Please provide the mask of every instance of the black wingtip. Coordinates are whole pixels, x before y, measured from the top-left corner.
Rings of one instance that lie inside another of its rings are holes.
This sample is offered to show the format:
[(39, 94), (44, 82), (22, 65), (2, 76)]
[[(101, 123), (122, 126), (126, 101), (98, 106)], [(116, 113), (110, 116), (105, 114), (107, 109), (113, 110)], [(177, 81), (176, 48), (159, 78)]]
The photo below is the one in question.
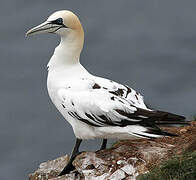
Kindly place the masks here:
[(179, 115), (167, 112), (161, 111), (156, 111), (157, 115), (158, 116), (160, 117), (156, 119), (158, 120), (155, 120), (155, 124), (159, 126), (185, 126), (190, 125), (189, 122), (186, 121), (186, 117), (184, 116)]
[(161, 131), (163, 136), (176, 137), (180, 136), (179, 135), (172, 133), (170, 133), (165, 131)]
[(173, 120), (176, 121), (184, 122), (186, 118), (187, 117), (183, 116), (172, 113), (161, 111), (155, 111), (157, 114), (157, 116), (167, 119)]
[(170, 113), (168, 113), (168, 118), (171, 119), (175, 119), (173, 120), (177, 119), (176, 120), (184, 122), (186, 118), (186, 117), (183, 116)]
[(178, 122), (170, 121), (166, 122), (158, 121), (157, 120), (156, 125), (161, 126), (166, 126), (164, 127), (168, 126), (166, 127), (171, 127), (178, 126), (176, 127), (181, 126), (188, 126), (191, 124), (188, 122)]

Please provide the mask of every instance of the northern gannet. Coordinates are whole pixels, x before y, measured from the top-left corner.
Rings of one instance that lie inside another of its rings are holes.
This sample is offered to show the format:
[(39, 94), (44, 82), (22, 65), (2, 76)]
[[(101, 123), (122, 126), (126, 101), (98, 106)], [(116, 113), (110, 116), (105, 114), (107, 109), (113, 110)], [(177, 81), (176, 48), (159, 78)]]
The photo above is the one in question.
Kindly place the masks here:
[(42, 24), (33, 28), (26, 33), (27, 36), (35, 34), (46, 33), (54, 33), (60, 35), (61, 39), (60, 43), (56, 48), (48, 64), (48, 71), (47, 86), (49, 95), (53, 103), (63, 116), (72, 126), (76, 138), (76, 142), (71, 155), (70, 159), (68, 163), (60, 174), (61, 175), (68, 173), (73, 169), (72, 162), (75, 157), (79, 152), (79, 148), (80, 144), (83, 139), (92, 139), (99, 138), (104, 139), (101, 148), (105, 150), (108, 138), (128, 139), (143, 138), (155, 138), (165, 136), (173, 136), (173, 134), (163, 131), (158, 127), (159, 125), (182, 124), (186, 124), (184, 120), (185, 117), (166, 112), (154, 110), (147, 108), (141, 95), (131, 88), (126, 85), (122, 85), (116, 82), (92, 75), (80, 64), (80, 54), (82, 50), (84, 41), (84, 32), (81, 24), (77, 16), (73, 13), (66, 10), (62, 10), (54, 13)]

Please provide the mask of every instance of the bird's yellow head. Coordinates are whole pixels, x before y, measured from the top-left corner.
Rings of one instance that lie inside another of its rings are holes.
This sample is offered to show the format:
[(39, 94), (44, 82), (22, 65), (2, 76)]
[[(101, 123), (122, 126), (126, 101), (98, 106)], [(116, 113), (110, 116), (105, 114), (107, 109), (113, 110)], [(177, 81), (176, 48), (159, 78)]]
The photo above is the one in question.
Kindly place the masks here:
[(60, 53), (61, 54), (66, 52), (67, 56), (79, 57), (83, 47), (84, 39), (84, 32), (81, 24), (79, 19), (75, 14), (70, 11), (65, 10), (61, 10), (54, 13), (44, 22), (41, 24), (29, 30), (26, 34), (26, 36), (35, 35), (33, 34), (50, 33), (54, 33), (60, 35), (61, 39), (61, 42), (58, 49)]
[(70, 11), (66, 10), (62, 10), (54, 13), (43, 23), (29, 30), (26, 34), (26, 36), (35, 35), (33, 34), (50, 33), (55, 33), (60, 35), (61, 36), (66, 36), (73, 33), (78, 36), (82, 38), (84, 35), (83, 29), (79, 19), (75, 14)]

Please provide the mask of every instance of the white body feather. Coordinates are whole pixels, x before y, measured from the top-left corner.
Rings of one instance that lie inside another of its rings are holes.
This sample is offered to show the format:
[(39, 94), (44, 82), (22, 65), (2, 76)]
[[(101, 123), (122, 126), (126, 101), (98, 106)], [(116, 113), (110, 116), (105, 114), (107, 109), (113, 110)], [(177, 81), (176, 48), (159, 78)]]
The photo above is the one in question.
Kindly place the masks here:
[[(29, 30), (26, 35), (38, 34), (48, 32), (60, 35), (61, 40), (48, 64), (48, 76), (47, 85), (50, 98), (54, 104), (64, 117), (71, 125), (76, 137), (80, 139), (107, 138), (117, 138), (121, 139), (134, 138), (147, 138), (165, 136), (171, 136), (172, 134), (163, 131), (157, 126), (179, 123), (183, 123), (185, 118), (181, 116), (166, 112), (160, 111), (154, 111), (147, 108), (144, 103), (143, 97), (134, 90), (128, 87), (109, 80), (91, 75), (80, 63), (80, 54), (82, 50), (84, 41), (84, 32), (81, 24), (77, 16), (70, 11), (62, 10), (54, 13), (43, 23)], [(174, 119), (174, 123), (169, 121)]]
[[(56, 49), (54, 54), (51, 59), (48, 65), (49, 68), (47, 84), (49, 95), (52, 101), (57, 108), (61, 113), (66, 120), (70, 123), (77, 138), (83, 139), (106, 138), (117, 138), (121, 139), (134, 138), (138, 137), (132, 133), (142, 134), (141, 133), (145, 135), (146, 128), (138, 125), (131, 125), (123, 127), (115, 126), (110, 126), (106, 124), (102, 123), (98, 123), (94, 122), (85, 115), (85, 113), (99, 115), (104, 115), (110, 119), (113, 122), (118, 124), (121, 119), (127, 119), (113, 110), (116, 109), (121, 109), (126, 112), (133, 113), (137, 110), (132, 105), (143, 109), (147, 109), (143, 101), (143, 97), (137, 93), (132, 88), (130, 93), (126, 91), (128, 87), (109, 80), (91, 75), (80, 63), (69, 63), (65, 64), (65, 57), (66, 51), (63, 53), (59, 53), (62, 49), (60, 44)], [(101, 127), (92, 126), (73, 117), (68, 114), (68, 112), (76, 112), (80, 117), (88, 120), (96, 125), (100, 125)], [(120, 89), (124, 92), (122, 97), (116, 96), (110, 92), (114, 92)], [(99, 86), (93, 90), (93, 85), (97, 85)], [(114, 96), (114, 100), (110, 99)], [(131, 121), (139, 121), (133, 119)], [(158, 137), (158, 135), (154, 135), (152, 136)], [(60, 60), (63, 59), (64, 61)]]

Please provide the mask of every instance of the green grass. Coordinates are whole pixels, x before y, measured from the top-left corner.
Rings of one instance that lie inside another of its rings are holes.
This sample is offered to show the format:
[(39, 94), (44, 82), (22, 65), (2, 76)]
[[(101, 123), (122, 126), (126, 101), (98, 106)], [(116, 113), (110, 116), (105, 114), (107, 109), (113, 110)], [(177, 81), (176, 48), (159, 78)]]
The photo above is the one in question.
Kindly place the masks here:
[(163, 163), (158, 167), (155, 168), (150, 172), (146, 174), (138, 176), (137, 180), (196, 180), (196, 152), (191, 152), (193, 153), (186, 153), (180, 156), (176, 156)]

